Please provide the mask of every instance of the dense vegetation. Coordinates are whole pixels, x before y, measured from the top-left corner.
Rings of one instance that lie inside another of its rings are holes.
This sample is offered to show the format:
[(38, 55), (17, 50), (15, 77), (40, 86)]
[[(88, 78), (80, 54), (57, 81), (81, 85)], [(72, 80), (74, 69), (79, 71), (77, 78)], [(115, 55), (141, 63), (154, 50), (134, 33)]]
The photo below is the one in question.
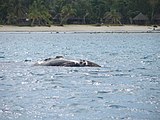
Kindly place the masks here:
[(154, 24), (153, 23), (153, 19), (154, 15), (160, 13), (160, 0), (0, 0), (0, 24), (18, 24), (23, 21), (28, 22), (29, 20), (30, 25), (48, 25), (57, 23), (63, 25), (61, 24), (67, 23), (68, 18), (75, 18), (73, 19), (78, 20), (83, 24), (87, 24), (91, 23), (92, 24), (96, 23), (125, 24), (130, 24), (130, 19), (134, 17), (141, 12), (149, 17), (150, 23)]

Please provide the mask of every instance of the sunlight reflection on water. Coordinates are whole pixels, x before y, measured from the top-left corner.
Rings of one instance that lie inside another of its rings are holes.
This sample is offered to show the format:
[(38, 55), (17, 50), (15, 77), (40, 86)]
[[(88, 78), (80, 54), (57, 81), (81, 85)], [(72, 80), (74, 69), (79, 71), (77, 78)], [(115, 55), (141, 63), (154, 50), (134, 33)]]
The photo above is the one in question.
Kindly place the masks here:
[[(38, 119), (47, 120), (68, 120), (72, 119), (77, 120), (94, 120), (115, 119), (154, 120), (160, 120), (160, 87), (159, 89), (160, 81), (160, 45), (159, 34), (152, 34), (148, 33), (138, 34), (122, 34), (118, 33), (110, 34), (105, 33), (95, 34), (84, 33), (80, 34), (61, 34), (39, 33), (32, 33), (28, 34), (24, 33), (0, 33), (0, 43), (1, 41), (0, 50), (0, 117), (2, 120), (15, 119), (20, 120), (24, 119), (26, 120), (33, 119), (40, 120)], [(44, 59), (50, 57), (54, 57), (57, 55), (63, 55), (68, 58), (79, 59), (85, 59), (93, 61), (101, 65), (101, 68), (76, 68), (33, 66), (35, 61)], [(30, 60), (27, 62), (23, 62), (26, 60)]]

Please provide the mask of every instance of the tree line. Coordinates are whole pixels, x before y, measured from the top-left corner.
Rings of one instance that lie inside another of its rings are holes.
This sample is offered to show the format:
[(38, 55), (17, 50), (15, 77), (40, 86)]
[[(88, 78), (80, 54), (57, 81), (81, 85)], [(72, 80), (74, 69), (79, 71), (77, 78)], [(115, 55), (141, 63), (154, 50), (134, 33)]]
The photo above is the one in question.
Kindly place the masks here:
[(44, 25), (59, 24), (61, 25), (66, 24), (69, 18), (75, 18), (81, 21), (82, 24), (109, 23), (112, 24), (130, 24), (130, 22), (131, 18), (135, 17), (137, 14), (142, 13), (148, 16), (150, 21), (150, 23), (154, 24), (153, 17), (154, 19), (154, 15), (160, 13), (160, 0), (0, 0), (0, 24), (19, 24), (20, 20), (25, 21), (29, 21), (29, 22), (31, 26), (36, 25)]

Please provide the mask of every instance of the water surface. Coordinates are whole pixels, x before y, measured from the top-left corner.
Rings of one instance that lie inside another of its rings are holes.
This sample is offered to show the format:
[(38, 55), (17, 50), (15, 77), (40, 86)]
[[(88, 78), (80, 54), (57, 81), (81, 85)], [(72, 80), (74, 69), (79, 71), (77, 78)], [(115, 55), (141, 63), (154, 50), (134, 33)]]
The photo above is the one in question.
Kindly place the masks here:
[[(92, 34), (86, 33), (77, 34), (69, 33), (52, 34), (50, 33), (25, 33), (10, 33), (1, 32), (0, 35), (0, 119), (3, 120), (78, 120), (113, 120), (117, 119), (130, 120), (160, 120), (160, 39), (160, 33), (155, 33), (107, 33)], [(67, 58), (91, 60), (102, 66), (101, 68), (52, 67), (40, 66), (33, 66), (34, 62), (50, 57), (54, 57), (57, 55), (62, 55)], [(31, 60), (31, 62), (25, 62), (25, 60)]]

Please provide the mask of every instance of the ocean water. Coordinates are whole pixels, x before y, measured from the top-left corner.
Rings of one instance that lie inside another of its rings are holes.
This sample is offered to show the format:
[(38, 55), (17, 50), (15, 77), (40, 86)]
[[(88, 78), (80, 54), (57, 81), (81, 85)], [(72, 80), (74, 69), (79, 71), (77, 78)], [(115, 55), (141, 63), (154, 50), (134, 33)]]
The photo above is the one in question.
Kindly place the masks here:
[[(34, 32), (28, 33), (10, 32), (1, 32), (0, 35), (0, 120), (159, 120), (160, 118), (160, 33), (97, 33), (93, 34), (89, 33), (64, 33)], [(84, 59), (92, 61), (102, 66), (101, 68), (77, 67), (33, 66), (34, 62), (47, 58), (56, 56), (61, 55), (71, 59)]]

